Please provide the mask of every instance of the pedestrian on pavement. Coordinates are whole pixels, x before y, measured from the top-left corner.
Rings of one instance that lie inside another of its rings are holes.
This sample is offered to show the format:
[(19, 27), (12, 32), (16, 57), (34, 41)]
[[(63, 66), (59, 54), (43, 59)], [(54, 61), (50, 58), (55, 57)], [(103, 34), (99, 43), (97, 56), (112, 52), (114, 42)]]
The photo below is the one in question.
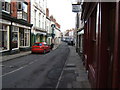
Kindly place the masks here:
[(73, 46), (73, 41), (71, 41), (71, 45)]
[(54, 45), (54, 43), (51, 43), (51, 51), (53, 49)]

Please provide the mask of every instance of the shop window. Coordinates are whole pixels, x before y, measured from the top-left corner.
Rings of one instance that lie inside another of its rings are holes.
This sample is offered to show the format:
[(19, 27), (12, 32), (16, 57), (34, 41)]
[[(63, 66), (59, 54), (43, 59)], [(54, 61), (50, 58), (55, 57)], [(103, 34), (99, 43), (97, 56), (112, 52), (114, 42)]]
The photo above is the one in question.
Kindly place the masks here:
[(7, 25), (2, 25), (2, 29), (0, 29), (0, 35), (3, 35), (1, 36), (2, 40), (0, 40), (0, 49), (1, 51), (8, 50), (8, 34), (7, 36), (8, 30), (7, 31), (8, 27)]
[(25, 36), (24, 34), (25, 38), (24, 37), (25, 40), (25, 46), (29, 46), (29, 39), (30, 37), (29, 30), (25, 30)]
[(20, 28), (20, 34), (19, 32), (20, 36), (20, 46), (24, 46), (24, 29)]
[(13, 27), (12, 34), (12, 49), (17, 48), (18, 48), (18, 27)]
[(2, 2), (2, 10), (8, 12), (6, 13), (10, 13), (10, 3), (8, 2)]
[(20, 46), (29, 46), (30, 44), (30, 34), (29, 30), (20, 28)]

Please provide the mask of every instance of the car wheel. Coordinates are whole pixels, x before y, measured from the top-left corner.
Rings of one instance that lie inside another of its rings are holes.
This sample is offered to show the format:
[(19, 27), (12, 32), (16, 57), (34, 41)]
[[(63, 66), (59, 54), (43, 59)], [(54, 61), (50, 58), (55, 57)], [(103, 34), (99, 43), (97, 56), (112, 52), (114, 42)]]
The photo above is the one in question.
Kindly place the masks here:
[(31, 52), (31, 54), (34, 54), (34, 52)]

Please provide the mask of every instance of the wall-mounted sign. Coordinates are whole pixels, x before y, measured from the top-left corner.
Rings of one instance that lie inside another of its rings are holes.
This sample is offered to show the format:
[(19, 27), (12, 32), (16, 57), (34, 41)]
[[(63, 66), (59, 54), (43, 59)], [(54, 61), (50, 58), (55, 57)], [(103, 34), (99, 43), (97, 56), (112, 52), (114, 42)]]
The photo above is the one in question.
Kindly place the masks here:
[(72, 12), (80, 12), (80, 4), (72, 4)]

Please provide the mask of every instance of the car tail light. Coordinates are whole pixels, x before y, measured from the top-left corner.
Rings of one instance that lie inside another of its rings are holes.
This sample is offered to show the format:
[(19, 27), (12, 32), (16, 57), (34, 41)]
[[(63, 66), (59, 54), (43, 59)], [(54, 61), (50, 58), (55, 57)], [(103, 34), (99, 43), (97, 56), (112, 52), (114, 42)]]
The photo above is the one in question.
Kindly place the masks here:
[(44, 49), (44, 47), (39, 47), (42, 49)]

